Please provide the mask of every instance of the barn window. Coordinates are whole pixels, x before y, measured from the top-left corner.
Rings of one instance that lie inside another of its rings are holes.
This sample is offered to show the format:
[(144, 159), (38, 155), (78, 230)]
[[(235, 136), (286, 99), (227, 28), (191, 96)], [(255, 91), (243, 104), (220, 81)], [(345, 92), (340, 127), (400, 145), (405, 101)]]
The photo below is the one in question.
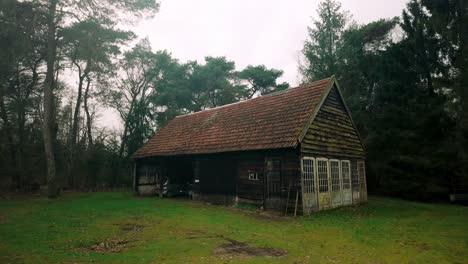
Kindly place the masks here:
[(350, 190), (351, 186), (350, 181), (350, 161), (344, 160), (342, 160), (341, 163), (341, 169), (343, 186), (343, 190)]
[(315, 172), (315, 163), (313, 158), (304, 157), (302, 161), (302, 170), (303, 180), (304, 192), (307, 193), (315, 193), (315, 182), (314, 178)]
[(258, 173), (255, 171), (250, 171), (249, 169), (248, 174), (249, 180), (259, 180)]
[(360, 175), (360, 180), (361, 188), (365, 188), (366, 179), (365, 178), (365, 166), (363, 161), (358, 161), (360, 162), (357, 162), (359, 177)]
[(331, 185), (331, 190), (334, 191), (340, 191), (341, 187), (340, 186), (340, 168), (339, 164), (340, 164), (339, 160), (330, 160), (330, 167)]
[(327, 159), (319, 158), (317, 160), (317, 172), (319, 188), (319, 192), (328, 192), (329, 188), (328, 184), (328, 161)]
[(357, 162), (355, 161), (354, 160), (351, 164), (351, 175), (352, 187), (353, 191), (359, 191), (360, 187), (359, 182), (359, 178), (357, 166)]

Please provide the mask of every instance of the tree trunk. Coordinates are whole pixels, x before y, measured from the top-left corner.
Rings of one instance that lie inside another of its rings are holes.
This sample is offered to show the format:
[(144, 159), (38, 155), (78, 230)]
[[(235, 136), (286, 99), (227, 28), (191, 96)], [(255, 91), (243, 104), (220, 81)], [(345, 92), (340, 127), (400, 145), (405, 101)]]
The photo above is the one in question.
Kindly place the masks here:
[(126, 145), (129, 122), (129, 118), (133, 111), (134, 105), (136, 102), (136, 96), (138, 95), (133, 94), (132, 96), (132, 100), (130, 104), (130, 108), (128, 113), (127, 116), (126, 120), (124, 120), (124, 130), (122, 136), (121, 142), (119, 150), (119, 156), (120, 160), (123, 156), (123, 153)]
[[(4, 128), (6, 133), (8, 148), (10, 152), (10, 156), (12, 164), (16, 164), (16, 153), (14, 143), (11, 126), (9, 121), (4, 102), (3, 92), (0, 89), (0, 115), (4, 123)], [(17, 188), (20, 188), (20, 180), (19, 175), (17, 171), (15, 171), (12, 175), (12, 183), (15, 185), (11, 187)]]
[(44, 110), (43, 136), (47, 169), (47, 188), (48, 186), (47, 194), (49, 198), (56, 198), (59, 194), (59, 190), (56, 175), (54, 141), (55, 131), (54, 91), (54, 68), (56, 60), (56, 26), (55, 24), (57, 0), (50, 0), (49, 2), (47, 22), (47, 54), (46, 58), (47, 66), (46, 76), (44, 84), (44, 100), (43, 104)]
[(87, 83), (84, 96), (84, 109), (86, 114), (87, 122), (87, 130), (88, 140), (89, 146), (87, 147), (91, 149), (93, 147), (92, 128), (92, 121), (91, 116), (89, 112), (88, 104), (88, 100), (90, 84), (91, 81), (89, 77), (87, 77)]
[(79, 123), (79, 114), (81, 105), (83, 89), (83, 84), (85, 77), (87, 69), (83, 70), (86, 71), (82, 74), (81, 68), (79, 67), (78, 63), (76, 63), (79, 73), (79, 77), (78, 92), (75, 107), (73, 119), (73, 122), (71, 134), (71, 144), (73, 148), (77, 141), (77, 139)]

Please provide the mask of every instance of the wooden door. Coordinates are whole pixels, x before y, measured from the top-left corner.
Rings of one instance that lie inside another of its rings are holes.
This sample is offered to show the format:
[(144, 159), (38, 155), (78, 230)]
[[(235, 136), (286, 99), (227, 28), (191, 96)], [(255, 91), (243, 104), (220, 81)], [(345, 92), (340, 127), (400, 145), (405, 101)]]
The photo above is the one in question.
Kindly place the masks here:
[(265, 205), (266, 209), (280, 209), (281, 207), (281, 158), (266, 158), (265, 165)]
[(330, 188), (329, 183), (330, 183), (329, 178), (329, 166), (328, 159), (322, 158), (318, 158), (316, 159), (317, 167), (318, 190), (318, 196), (319, 210), (322, 210), (330, 208), (331, 206)]
[(341, 171), (342, 189), (343, 205), (351, 205), (352, 203), (351, 181), (351, 170), (350, 161), (346, 160), (342, 160), (341, 163)]
[(338, 207), (342, 205), (342, 193), (340, 171), (340, 160), (330, 159), (329, 162), (330, 169), (331, 190), (331, 206), (334, 207)]
[(310, 157), (303, 157), (301, 161), (301, 181), (302, 197), (304, 214), (308, 215), (312, 212), (318, 210), (317, 196), (316, 185), (316, 170), (315, 159)]

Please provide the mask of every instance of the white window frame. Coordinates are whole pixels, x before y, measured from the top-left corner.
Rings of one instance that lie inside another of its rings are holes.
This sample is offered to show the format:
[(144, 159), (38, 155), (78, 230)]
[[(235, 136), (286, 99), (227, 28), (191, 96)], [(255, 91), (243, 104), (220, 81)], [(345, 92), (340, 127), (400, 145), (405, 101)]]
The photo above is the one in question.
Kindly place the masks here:
[(340, 160), (336, 159), (329, 159), (329, 173), (330, 187), (330, 192), (333, 192), (333, 181), (331, 167), (332, 167), (331, 164), (333, 162), (337, 162), (338, 164), (338, 180), (339, 190), (335, 190), (341, 192), (342, 188), (341, 181), (342, 176), (341, 175), (341, 164)]
[[(357, 162), (357, 160), (354, 161), (356, 165), (355, 165), (356, 170), (355, 174), (356, 173), (357, 184), (354, 185), (353, 182), (353, 168), (352, 166), (353, 162), (351, 162), (351, 188), (353, 192), (358, 192), (359, 194), (361, 187), (359, 171), (359, 168)], [(356, 190), (352, 187), (357, 186), (359, 187)]]
[[(331, 191), (330, 188), (330, 169), (329, 160), (326, 158), (320, 157), (322, 158), (316, 158), (316, 163), (317, 181), (318, 181), (317, 188), (318, 193), (328, 193)], [(326, 185), (321, 185), (321, 183), (319, 173), (319, 162), (324, 160), (327, 167), (327, 189), (326, 191), (320, 191), (320, 187)]]
[(253, 171), (249, 170), (248, 171), (248, 179), (252, 181), (257, 181), (259, 180), (258, 173), (258, 172), (251, 170)]
[[(303, 160), (311, 160), (313, 164), (313, 168), (312, 177), (313, 186), (311, 190), (306, 190), (306, 192), (315, 194), (318, 192), (317, 173), (317, 167), (316, 158), (307, 156), (303, 156), (302, 159)], [(305, 186), (304, 179), (302, 176), (303, 174), (304, 176), (304, 170), (303, 163), (301, 160), (301, 173), (302, 186)]]

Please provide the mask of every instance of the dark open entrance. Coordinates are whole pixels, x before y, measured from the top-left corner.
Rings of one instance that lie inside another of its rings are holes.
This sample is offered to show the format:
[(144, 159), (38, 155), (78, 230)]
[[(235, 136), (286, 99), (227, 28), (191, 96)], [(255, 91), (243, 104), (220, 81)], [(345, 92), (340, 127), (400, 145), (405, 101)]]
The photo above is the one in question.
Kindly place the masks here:
[(212, 194), (231, 195), (235, 195), (236, 191), (236, 178), (237, 168), (235, 160), (221, 157), (215, 157), (211, 158), (206, 158), (200, 159), (200, 172), (199, 176), (200, 194)]
[(164, 188), (164, 195), (170, 197), (182, 195), (189, 195), (194, 176), (192, 162), (192, 157), (172, 157), (167, 159), (166, 165), (167, 171), (167, 178), (163, 184)]

